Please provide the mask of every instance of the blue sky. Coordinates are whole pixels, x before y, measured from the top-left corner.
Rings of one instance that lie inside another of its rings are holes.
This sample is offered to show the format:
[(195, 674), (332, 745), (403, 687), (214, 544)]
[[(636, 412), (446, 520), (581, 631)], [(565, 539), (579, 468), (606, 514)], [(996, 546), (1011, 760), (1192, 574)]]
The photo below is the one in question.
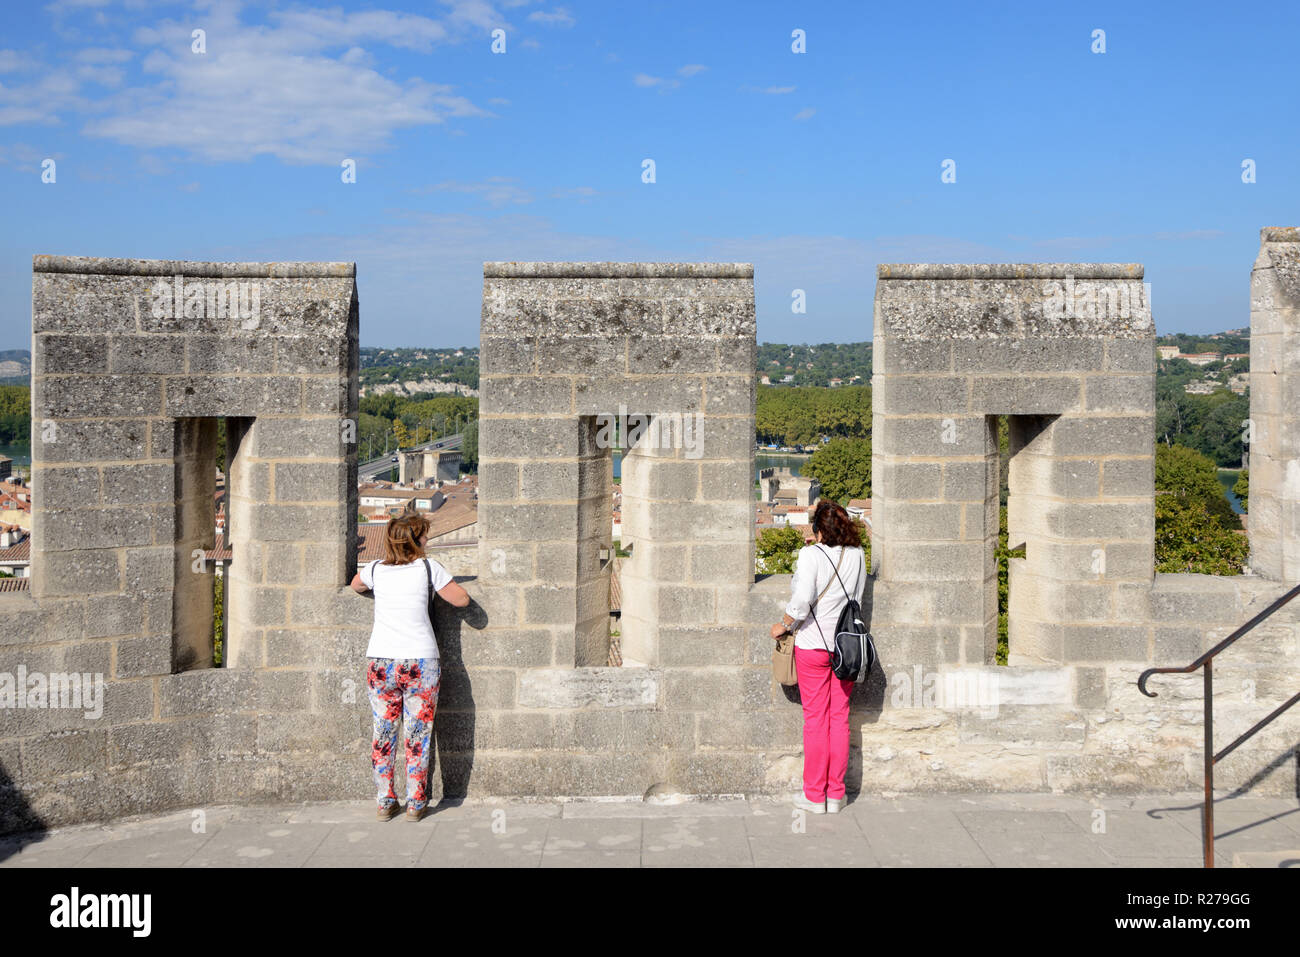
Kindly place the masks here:
[[(717, 260), (755, 263), (760, 341), (821, 342), (869, 339), (877, 262), (1117, 261), (1146, 264), (1158, 331), (1206, 332), (1248, 324), (1248, 278), (1261, 226), (1300, 224), (1300, 126), (1292, 67), (1300, 4), (1026, 3), (533, 2), (521, 0), (346, 4), (61, 0), (7, 17), (0, 53), (0, 349), (30, 345), (30, 266), (33, 253), (203, 260), (341, 260), (358, 262), (363, 346), (477, 344), (483, 260)], [(356, 160), (357, 183), (341, 183), (341, 161)], [(806, 290), (807, 313), (790, 312), (793, 289)], [(807, 53), (792, 53), (792, 30), (805, 30)], [(956, 183), (940, 182), (943, 160), (956, 161)], [(55, 160), (56, 183), (41, 183), (43, 159)], [(191, 52), (193, 29), (206, 31), (206, 53)], [(492, 30), (505, 30), (506, 53), (492, 53)], [(1243, 160), (1255, 160), (1257, 182), (1242, 183)], [(642, 183), (642, 160), (654, 159), (656, 182)], [(1105, 30), (1105, 53), (1092, 53), (1095, 29)]]

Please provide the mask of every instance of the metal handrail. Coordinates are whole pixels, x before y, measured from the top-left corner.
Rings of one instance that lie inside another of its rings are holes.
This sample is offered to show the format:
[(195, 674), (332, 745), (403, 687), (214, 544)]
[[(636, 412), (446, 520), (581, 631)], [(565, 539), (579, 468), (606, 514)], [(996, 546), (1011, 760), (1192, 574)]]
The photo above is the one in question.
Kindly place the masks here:
[(1278, 716), (1300, 701), (1299, 692), (1219, 752), (1213, 750), (1212, 679), (1212, 660), (1217, 655), (1300, 594), (1300, 585), (1297, 585), (1189, 665), (1181, 668), (1150, 668), (1141, 674), (1136, 684), (1143, 695), (1156, 698), (1158, 693), (1147, 691), (1146, 682), (1151, 675), (1161, 673), (1190, 673), (1204, 665), (1204, 788), (1203, 839), (1204, 868), (1214, 868), (1213, 793), (1213, 769), (1216, 764)]

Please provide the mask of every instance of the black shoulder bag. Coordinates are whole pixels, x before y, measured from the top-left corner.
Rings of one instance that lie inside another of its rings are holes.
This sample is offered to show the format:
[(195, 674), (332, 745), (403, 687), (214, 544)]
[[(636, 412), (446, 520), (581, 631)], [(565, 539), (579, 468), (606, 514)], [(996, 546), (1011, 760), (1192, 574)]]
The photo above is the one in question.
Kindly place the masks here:
[[(834, 649), (827, 648), (832, 658), (832, 669), (837, 678), (844, 680), (851, 679), (856, 683), (862, 684), (877, 658), (873, 640), (863, 621), (859, 602), (849, 595), (838, 573), (838, 567), (832, 563), (835, 575), (845, 595), (846, 604), (839, 617), (836, 628)], [(815, 616), (814, 621), (825, 645), (825, 637)], [(825, 549), (818, 546), (820, 550), (830, 558)]]
[(426, 573), (428, 584), (427, 613), (436, 638), (436, 629), (435, 592), (433, 586), (430, 560), (426, 558), (423, 561), (426, 568)]

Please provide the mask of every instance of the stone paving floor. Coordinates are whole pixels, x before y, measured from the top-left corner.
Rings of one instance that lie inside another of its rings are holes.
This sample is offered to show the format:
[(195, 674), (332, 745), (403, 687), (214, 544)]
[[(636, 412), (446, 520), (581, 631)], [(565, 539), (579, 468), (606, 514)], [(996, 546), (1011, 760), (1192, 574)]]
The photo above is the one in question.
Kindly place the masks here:
[[(791, 805), (768, 798), (697, 801), (660, 805), (626, 801), (473, 801), (439, 806), (419, 823), (400, 818), (379, 824), (371, 804), (360, 802), (266, 806), (220, 806), (0, 839), (0, 867), (229, 867), (468, 866), (551, 867), (759, 866), (1086, 867), (1197, 867), (1201, 865), (1200, 806), (1198, 795), (1101, 796), (1034, 794), (861, 795), (837, 815), (795, 815)], [(1300, 866), (1300, 800), (1245, 797), (1219, 800), (1216, 805), (1216, 866)]]

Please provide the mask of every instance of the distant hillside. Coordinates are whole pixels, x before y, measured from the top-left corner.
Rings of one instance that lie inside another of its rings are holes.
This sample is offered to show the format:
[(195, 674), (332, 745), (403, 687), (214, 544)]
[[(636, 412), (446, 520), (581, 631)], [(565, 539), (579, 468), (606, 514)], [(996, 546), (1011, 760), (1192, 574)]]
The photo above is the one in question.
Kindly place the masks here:
[(12, 350), (0, 351), (0, 384), (11, 385), (27, 385), (30, 378), (31, 357), (30, 350)]
[(827, 386), (837, 379), (837, 385), (869, 385), (872, 369), (872, 344), (868, 342), (850, 343), (795, 344), (763, 343), (758, 347), (757, 373), (773, 385), (814, 386)]
[[(360, 381), (363, 394), (414, 394), (420, 392), (450, 391), (457, 385), (477, 390), (480, 352), (477, 348), (413, 348), (383, 349), (367, 347), (360, 350)], [(871, 342), (852, 343), (795, 344), (765, 343), (759, 346), (757, 374), (768, 377), (770, 383), (800, 386), (828, 386), (837, 378), (840, 384), (868, 385), (871, 374)]]
[(1250, 344), (1250, 331), (1247, 327), (1211, 334), (1193, 335), (1181, 333), (1164, 334), (1157, 338), (1157, 346), (1168, 345), (1177, 346), (1183, 354), (1192, 354), (1206, 352), (1218, 352), (1222, 354), (1235, 354), (1248, 353)]
[[(478, 391), (479, 351), (477, 347), (432, 347), (388, 348), (364, 347), (360, 349), (360, 382), (363, 394), (393, 392), (399, 394), (464, 392), (473, 395)], [(793, 344), (767, 342), (759, 345), (756, 373), (774, 385), (801, 386), (828, 386), (837, 378), (844, 385), (869, 385), (872, 371), (872, 342)], [(1158, 336), (1157, 345), (1176, 345), (1184, 353), (1215, 351), (1228, 354), (1249, 352), (1249, 328), (1200, 335), (1170, 334)], [(29, 385), (31, 360), (28, 349), (0, 350), (0, 385)], [(1171, 368), (1163, 362), (1158, 372), (1167, 373)]]
[(479, 351), (477, 347), (451, 348), (432, 347), (386, 349), (363, 346), (360, 350), (360, 386), (362, 395), (390, 392), (401, 395), (457, 391), (477, 395), (479, 368)]

